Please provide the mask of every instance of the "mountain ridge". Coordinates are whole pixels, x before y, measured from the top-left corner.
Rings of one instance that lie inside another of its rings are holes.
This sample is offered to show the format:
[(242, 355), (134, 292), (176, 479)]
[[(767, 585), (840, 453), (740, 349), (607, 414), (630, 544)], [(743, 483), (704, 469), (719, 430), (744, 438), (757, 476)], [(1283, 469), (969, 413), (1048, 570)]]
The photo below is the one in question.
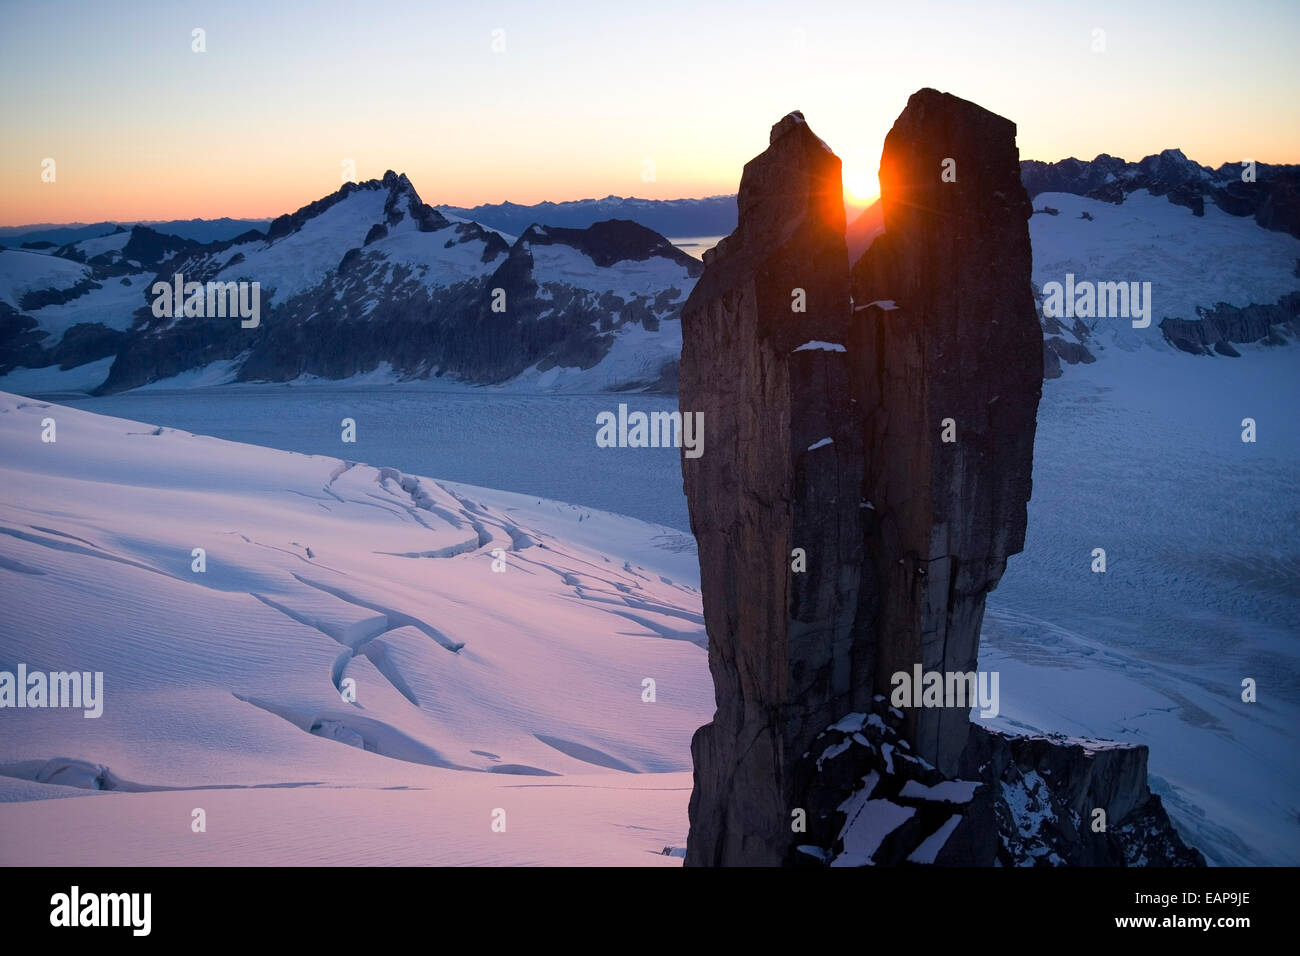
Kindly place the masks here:
[[(598, 376), (603, 387), (651, 388), (672, 378), (680, 335), (652, 335), (674, 320), (699, 264), (657, 233), (629, 220), (609, 220), (594, 228), (570, 230), (531, 226), (519, 239), (439, 211), (423, 202), (407, 177), (390, 170), (380, 179), (350, 184), (271, 221), (264, 233), (255, 230), (207, 245), (166, 236), (141, 226), (63, 247), (59, 257), (9, 250), (0, 259), (19, 275), (7, 298), (0, 296), (0, 372), (58, 364), (65, 369), (113, 356), (101, 393), (147, 385), (213, 363), (230, 363), (236, 381), (287, 381), (303, 376), (345, 378), (387, 366), (402, 378), (449, 377), (465, 384), (503, 383), (528, 371), (574, 370), (561, 377), (580, 378), (614, 354), (615, 363)], [(262, 306), (257, 328), (195, 314), (159, 316), (150, 306), (147, 291), (179, 274), (195, 283), (259, 283)], [(21, 274), (58, 263), (58, 281), (25, 280)]]
[[(506, 200), (467, 207), (453, 204), (435, 204), (433, 208), (444, 214), (468, 219), (515, 236), (532, 223), (579, 228), (607, 218), (630, 218), (669, 237), (725, 235), (735, 228), (735, 193), (663, 200), (614, 196), (521, 204)], [(1240, 178), (1241, 163), (1223, 163), (1217, 169), (1191, 161), (1177, 148), (1169, 148), (1131, 162), (1104, 152), (1087, 161), (1072, 156), (1053, 160), (1020, 159), (1022, 181), (1032, 198), (1042, 192), (1067, 192), (1083, 196), (1122, 174), (1131, 181), (1143, 175), (1160, 185), (1179, 185), (1188, 180), (1186, 170), (1195, 169), (1209, 183), (1222, 187)], [(13, 247), (26, 242), (50, 241), (57, 247), (88, 238), (99, 238), (123, 227), (146, 226), (159, 232), (204, 242), (232, 238), (253, 228), (264, 232), (277, 218), (220, 218), (216, 219), (140, 220), (32, 224), (0, 227), (0, 243)], [(1259, 184), (1281, 176), (1300, 175), (1300, 163), (1255, 163), (1255, 173)], [(1238, 209), (1249, 197), (1230, 197), (1224, 200)]]
[[(667, 201), (619, 198), (512, 208), (522, 225), (514, 233), (424, 202), (407, 176), (389, 170), (379, 179), (343, 184), (333, 192), (237, 235), (203, 244), (141, 224), (47, 249), (0, 251), (0, 375), (51, 369), (49, 391), (61, 391), (55, 372), (88, 369), (71, 377), (82, 391), (91, 363), (108, 361), (97, 388), (113, 392), (163, 382), (183, 373), (206, 384), (240, 381), (282, 382), (304, 377), (343, 379), (382, 371), (397, 381), (436, 378), (467, 384), (550, 390), (674, 390), (680, 338), (679, 310), (702, 266), (636, 217), (642, 208), (728, 207), (735, 216), (735, 197)], [(1293, 179), (1300, 167), (1257, 163), (1257, 183), (1233, 182), (1231, 164), (1212, 170), (1170, 149), (1133, 164), (1104, 154), (1091, 161), (1021, 162), (1021, 179), (1034, 199), (1035, 284), (1062, 280), (1068, 270), (1103, 282), (1125, 277), (1150, 243), (1167, 243), (1180, 269), (1145, 264), (1159, 291), (1154, 337), (1126, 330), (1127, 322), (1079, 323), (1042, 317), (1047, 376), (1057, 377), (1065, 365), (1092, 362), (1114, 339), (1126, 348), (1151, 340), (1202, 356), (1239, 356), (1238, 344), (1278, 345), (1295, 336), (1300, 247), (1295, 246)], [(162, 321), (151, 313), (149, 290), (180, 272), (188, 281), (259, 282), (266, 304), (260, 329), (240, 330), (237, 323), (196, 317)], [(850, 262), (856, 262), (884, 226), (875, 204), (845, 227)], [(574, 215), (625, 214), (579, 227), (546, 222), (547, 211), (563, 207)], [(1197, 324), (1209, 314), (1214, 328)]]

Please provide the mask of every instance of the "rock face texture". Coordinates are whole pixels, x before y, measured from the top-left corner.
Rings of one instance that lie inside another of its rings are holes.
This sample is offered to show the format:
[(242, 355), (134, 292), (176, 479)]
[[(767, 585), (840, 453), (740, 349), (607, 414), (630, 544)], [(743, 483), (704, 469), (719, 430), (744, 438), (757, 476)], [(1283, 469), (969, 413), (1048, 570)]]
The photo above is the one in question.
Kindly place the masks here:
[(1185, 845), (1170, 822), (1159, 797), (1148, 791), (1146, 746), (1075, 739), (1058, 736), (1011, 737), (973, 724), (958, 775), (949, 778), (917, 756), (901, 732), (902, 712), (876, 700), (871, 710), (846, 715), (819, 735), (807, 760), (813, 774), (804, 794), (808, 811), (808, 827), (791, 862), (803, 866), (919, 865), (1008, 866), (1205, 866), (1203, 854)]
[[(916, 697), (890, 707), (897, 675), (939, 674), (942, 687), (977, 686), (978, 644), (986, 597), (1024, 541), (1044, 349), (1031, 281), (1030, 204), (1021, 184), (1013, 123), (956, 97), (924, 89), (913, 96), (885, 142), (881, 173), (884, 232), (849, 272), (838, 160), (796, 112), (774, 125), (768, 149), (745, 167), (738, 198), (739, 226), (705, 260), (705, 270), (682, 311), (681, 411), (704, 413), (710, 438), (703, 457), (683, 460), (684, 483), (700, 557), (703, 601), (718, 710), (691, 742), (695, 769), (686, 865), (1047, 864), (1197, 863), (1146, 786), (1146, 748), (993, 734), (968, 721), (972, 702)], [(1111, 836), (1084, 822), (1099, 807), (1111, 818)]]
[(1179, 350), (1198, 355), (1216, 354), (1240, 358), (1240, 354), (1230, 343), (1282, 346), (1288, 341), (1284, 336), (1300, 337), (1300, 293), (1290, 293), (1281, 297), (1276, 304), (1254, 304), (1239, 308), (1220, 302), (1215, 308), (1203, 311), (1199, 320), (1167, 318), (1161, 321), (1160, 327), (1166, 339)]
[[(876, 692), (889, 695), (892, 674), (921, 669), (945, 673), (974, 671), (986, 595), (1001, 578), (1008, 556), (1023, 549), (1037, 409), (1043, 375), (1043, 344), (1032, 291), (1028, 221), (1032, 209), (1020, 180), (1014, 124), (969, 102), (929, 89), (914, 94), (885, 141), (880, 174), (885, 231), (853, 269), (855, 316), (850, 352), (863, 360), (855, 368), (861, 378), (867, 453), (867, 498), (875, 504), (865, 530), (882, 598), (877, 624)], [(904, 730), (919, 754), (947, 774), (954, 771), (967, 738), (968, 715), (960, 708), (910, 709)], [(883, 300), (896, 304), (890, 311), (864, 304)]]
[[(704, 578), (702, 591), (718, 710), (712, 723), (698, 730), (692, 744), (697, 782), (690, 805), (692, 828), (687, 864), (779, 864), (790, 854), (796, 781), (791, 772), (815, 735), (840, 714), (863, 706), (870, 691), (870, 644), (857, 637), (863, 545), (859, 519), (863, 470), (862, 433), (855, 416), (849, 362), (842, 345), (849, 321), (849, 290), (840, 162), (795, 112), (773, 126), (769, 149), (745, 167), (738, 198), (740, 225), (705, 258), (705, 271), (684, 308), (679, 393), (682, 411), (703, 412), (710, 438), (703, 457), (684, 461), (684, 480)], [(797, 569), (799, 547), (806, 551), (806, 572)]]
[(956, 97), (924, 89), (913, 96), (885, 142), (881, 171), (883, 232), (849, 271), (838, 160), (796, 112), (774, 125), (768, 149), (746, 166), (740, 187), (738, 229), (704, 259), (705, 269), (684, 308), (679, 394), (682, 413), (703, 412), (711, 439), (701, 458), (683, 458), (684, 483), (701, 562), (702, 593), (718, 710), (691, 742), (695, 769), (686, 865), (1203, 865), (1204, 858), (1182, 842), (1146, 781), (1146, 747), (1051, 737), (1010, 737), (969, 723), (973, 694), (996, 709), (997, 675), (979, 675), (977, 657), (985, 600), (1024, 541), (1044, 349), (1031, 278), (1030, 203), (1021, 184), (1013, 123)]
[[(1027, 196), (1020, 184), (1013, 124), (963, 100), (928, 90), (915, 94), (886, 142), (882, 168), (883, 234), (848, 274), (839, 161), (796, 112), (773, 127), (769, 149), (746, 166), (739, 194), (739, 227), (705, 259), (705, 271), (684, 308), (679, 394), (682, 412), (704, 412), (712, 436), (705, 457), (684, 464), (684, 481), (701, 560), (704, 603), (718, 711), (693, 741), (696, 775), (687, 863), (780, 863), (791, 859), (802, 790), (811, 771), (801, 762), (815, 735), (841, 714), (866, 707), (873, 693), (888, 691), (893, 672), (974, 670), (985, 597), (1023, 541), (1035, 418), (1042, 377), (1042, 339), (1031, 291)], [(911, 710), (905, 723), (919, 756), (945, 772), (954, 770), (969, 732), (964, 709)], [(947, 158), (957, 159), (956, 182), (940, 176)]]

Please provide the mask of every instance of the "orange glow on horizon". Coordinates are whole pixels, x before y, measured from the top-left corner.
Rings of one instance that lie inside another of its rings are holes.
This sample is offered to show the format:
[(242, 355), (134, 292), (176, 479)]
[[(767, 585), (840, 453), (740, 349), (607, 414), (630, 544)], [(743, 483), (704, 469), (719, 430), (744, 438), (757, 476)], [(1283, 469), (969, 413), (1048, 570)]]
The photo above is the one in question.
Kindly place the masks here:
[[(767, 147), (772, 125), (795, 108), (843, 162), (843, 197), (850, 210), (869, 206), (880, 193), (874, 166), (884, 138), (914, 92), (923, 86), (948, 91), (1016, 123), (1020, 156), (1049, 162), (1108, 153), (1131, 162), (1176, 146), (1197, 163), (1294, 162), (1300, 153), (1300, 75), (1293, 69), (1300, 5), (1282, 0), (1247, 0), (1237, 18), (1189, 17), (1170, 30), (1167, 15), (1114, 0), (1109, 52), (1093, 49), (1092, 23), (1065, 4), (1013, 0), (994, 16), (982, 5), (933, 0), (885, 6), (814, 0), (788, 12), (776, 4), (533, 4), (510, 4), (504, 27), (475, 5), (400, 1), (387, 16), (357, 16), (351, 4), (322, 0), (306, 15), (298, 4), (243, 1), (204, 6), (208, 44), (195, 49), (188, 17), (155, 0), (125, 5), (75, 2), (69, 5), (9, 4), (0, 36), (0, 116), (4, 117), (4, 148), (0, 150), (0, 225), (231, 217), (271, 219), (339, 190), (343, 163), (353, 166), (358, 181), (404, 171), (425, 202), (466, 207), (508, 200), (523, 205), (615, 196), (660, 200), (736, 194), (744, 165)], [(888, 37), (864, 56), (864, 37)], [(44, 177), (45, 161), (57, 162), (57, 179)]]
[[(41, 183), (38, 170), (13, 179), (0, 207), (0, 227), (49, 223), (140, 222), (192, 219), (273, 219), (337, 191), (344, 184), (339, 172), (327, 166), (302, 176), (302, 170), (268, 169), (264, 175), (232, 178), (217, 169), (185, 170), (154, 168), (144, 172), (125, 166), (113, 170), (85, 168), (90, 164), (60, 163), (56, 183)], [(422, 199), (429, 204), (468, 207), (509, 201), (521, 205), (603, 198), (610, 195), (660, 200), (735, 194), (738, 182), (702, 175), (667, 183), (647, 183), (635, 178), (612, 175), (603, 181), (589, 177), (541, 176), (521, 187), (517, 177), (465, 174), (469, 171), (406, 167), (398, 162), (372, 168), (357, 166), (355, 182), (381, 178), (387, 168), (406, 173)]]

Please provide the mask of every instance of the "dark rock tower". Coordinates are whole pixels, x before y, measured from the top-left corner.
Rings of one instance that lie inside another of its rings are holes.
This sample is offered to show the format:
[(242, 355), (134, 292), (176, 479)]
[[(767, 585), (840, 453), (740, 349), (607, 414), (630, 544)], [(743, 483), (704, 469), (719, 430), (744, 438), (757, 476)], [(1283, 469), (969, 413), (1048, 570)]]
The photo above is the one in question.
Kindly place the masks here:
[[(1014, 124), (958, 98), (926, 89), (914, 95), (886, 141), (881, 176), (886, 230), (849, 275), (839, 160), (795, 112), (774, 125), (768, 149), (744, 167), (737, 230), (705, 258), (705, 271), (683, 311), (681, 411), (705, 413), (710, 439), (702, 458), (683, 460), (684, 483), (701, 562), (702, 590), (718, 712), (692, 741), (695, 775), (687, 864), (778, 864), (791, 861), (808, 773), (805, 757), (818, 733), (846, 712), (870, 710), (872, 694), (888, 694), (895, 670), (974, 670), (985, 596), (1023, 542), (1035, 420), (1042, 379), (1042, 339), (1030, 287), (1029, 202), (1019, 180)], [(908, 711), (917, 754), (947, 773), (954, 771), (969, 730), (965, 710)], [(953, 419), (956, 441), (944, 442), (945, 419)]]
[[(1042, 338), (1031, 286), (1030, 203), (1020, 180), (1015, 124), (967, 101), (926, 88), (913, 95), (884, 142), (880, 174), (885, 230), (852, 270), (855, 312), (851, 350), (862, 387), (867, 468), (867, 494), (875, 507), (865, 532), (881, 595), (876, 634), (875, 692), (890, 696), (892, 674), (915, 671), (949, 673), (975, 671), (986, 594), (998, 584), (1009, 556), (1023, 550), (1037, 410), (1043, 377)], [(916, 708), (906, 711), (904, 731), (918, 753), (945, 773), (954, 773), (968, 734), (968, 713), (962, 708)], [(886, 299), (896, 308), (860, 307)]]
[(684, 308), (679, 393), (682, 412), (703, 412), (709, 438), (702, 457), (682, 460), (692, 528), (699, 544), (703, 599), (717, 706), (714, 722), (698, 730), (692, 744), (696, 776), (687, 864), (778, 864), (790, 849), (794, 785), (792, 770), (814, 736), (839, 714), (863, 705), (870, 692), (870, 645), (855, 634), (864, 546), (859, 517), (863, 476), (862, 430), (852, 392), (851, 357), (841, 350), (850, 316), (840, 161), (797, 114), (792, 112), (773, 127), (768, 150), (745, 166), (738, 197), (740, 225), (706, 257), (704, 273)]

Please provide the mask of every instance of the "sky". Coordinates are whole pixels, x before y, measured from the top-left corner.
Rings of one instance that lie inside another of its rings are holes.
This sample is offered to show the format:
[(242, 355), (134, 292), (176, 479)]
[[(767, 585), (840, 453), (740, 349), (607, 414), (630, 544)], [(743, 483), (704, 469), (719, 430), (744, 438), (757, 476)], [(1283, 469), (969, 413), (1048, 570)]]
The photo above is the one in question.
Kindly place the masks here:
[[(1017, 122), (1021, 157), (1050, 160), (1105, 152), (1132, 160), (1174, 146), (1199, 162), (1300, 162), (1300, 1), (1246, 0), (1230, 3), (1052, 2), (707, 2), (379, 2), (0, 2), (0, 226), (48, 222), (234, 217), (268, 219), (339, 189), (350, 161), (357, 181), (405, 171), (426, 203), (464, 205), (633, 195), (661, 199), (734, 193), (744, 163), (766, 147), (770, 125), (795, 108), (844, 161), (845, 181), (861, 201), (875, 193), (881, 143), (912, 91), (928, 86), (962, 96)], [(204, 52), (195, 52), (194, 29), (202, 29)]]

